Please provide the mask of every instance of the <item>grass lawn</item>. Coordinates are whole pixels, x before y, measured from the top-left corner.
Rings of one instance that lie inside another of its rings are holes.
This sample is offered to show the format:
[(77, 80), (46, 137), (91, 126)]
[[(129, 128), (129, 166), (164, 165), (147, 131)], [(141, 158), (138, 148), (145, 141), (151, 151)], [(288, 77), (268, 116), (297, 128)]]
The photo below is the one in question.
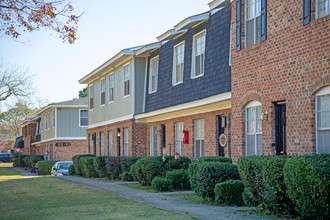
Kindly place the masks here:
[(210, 205), (215, 206), (220, 206), (214, 202), (205, 200), (201, 197), (195, 194), (178, 194), (176, 195), (170, 195), (168, 196), (172, 196), (180, 199), (189, 201), (194, 202), (200, 204)]
[(13, 165), (13, 163), (0, 163), (0, 167), (12, 167)]
[(58, 178), (50, 177), (39, 177), (41, 178), (20, 179), (4, 181), (0, 182), (0, 219), (80, 219), (78, 220), (87, 219), (178, 219), (182, 220), (189, 219), (193, 219), (191, 216), (180, 214), (159, 209), (113, 195), (113, 194), (96, 191)]
[(152, 186), (142, 186), (138, 183), (134, 183), (130, 184), (121, 184), (124, 186), (135, 189), (142, 190), (154, 193), (158, 193), (159, 191), (153, 189)]
[(0, 167), (0, 179), (8, 179), (17, 178), (21, 178), (22, 176), (19, 172), (11, 170), (11, 169), (3, 167)]

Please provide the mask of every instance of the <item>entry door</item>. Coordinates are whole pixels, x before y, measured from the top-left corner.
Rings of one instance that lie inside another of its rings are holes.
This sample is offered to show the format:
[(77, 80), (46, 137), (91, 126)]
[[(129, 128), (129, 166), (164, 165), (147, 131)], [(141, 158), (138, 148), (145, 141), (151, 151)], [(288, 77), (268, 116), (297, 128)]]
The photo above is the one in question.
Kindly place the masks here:
[(93, 136), (93, 154), (96, 155), (96, 133), (94, 133)]
[(121, 156), (121, 143), (120, 132), (120, 128), (119, 130), (118, 128), (117, 133), (118, 134), (120, 135), (117, 135), (117, 143), (118, 154), (116, 155)]
[(224, 146), (223, 148), (220, 144), (220, 138), (221, 134), (224, 134), (225, 133), (226, 121), (226, 117), (224, 116), (217, 116), (217, 138), (218, 152), (219, 156), (225, 156), (224, 151)]
[(276, 155), (286, 155), (286, 107), (285, 103), (278, 103), (276, 104), (275, 105), (275, 130), (276, 140), (275, 145)]
[[(166, 127), (163, 123), (161, 126), (162, 141), (161, 143), (162, 151), (165, 149), (166, 149)], [(163, 152), (161, 153), (165, 154), (165, 152)]]

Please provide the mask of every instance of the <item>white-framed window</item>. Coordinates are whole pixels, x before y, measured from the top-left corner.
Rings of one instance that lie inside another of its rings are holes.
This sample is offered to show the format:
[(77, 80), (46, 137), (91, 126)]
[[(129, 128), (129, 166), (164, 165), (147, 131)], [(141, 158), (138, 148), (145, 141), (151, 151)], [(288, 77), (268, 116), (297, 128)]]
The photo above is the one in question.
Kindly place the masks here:
[(90, 110), (93, 110), (94, 106), (94, 86), (93, 84), (89, 86), (89, 104)]
[(149, 129), (150, 151), (150, 156), (158, 156), (158, 137), (157, 126), (150, 126)]
[(104, 152), (104, 132), (100, 132), (100, 156), (104, 156), (105, 155)]
[(46, 114), (45, 117), (45, 129), (48, 130), (48, 114)]
[(55, 127), (55, 119), (56, 121), (55, 115), (55, 111), (57, 110), (54, 110), (52, 114), (53, 116), (53, 127)]
[(158, 76), (158, 72), (159, 56), (156, 56), (150, 60), (149, 77), (149, 94), (157, 91)]
[(204, 71), (205, 55), (205, 46), (206, 32), (205, 30), (193, 36), (193, 46), (192, 65), (192, 78), (204, 75)]
[(91, 154), (95, 153), (93, 151), (93, 136), (91, 133), (89, 136), (89, 153)]
[(48, 116), (48, 127), (50, 130), (50, 126), (51, 118), (50, 120), (51, 113), (49, 113)]
[(129, 135), (128, 128), (124, 128), (124, 156), (129, 156), (129, 141), (128, 139)]
[(101, 97), (100, 95), (101, 101), (101, 106), (105, 105), (105, 89), (106, 91), (105, 86), (105, 78), (104, 78), (102, 79), (101, 80), (101, 95), (100, 93)]
[(176, 123), (175, 124), (175, 152), (179, 153), (181, 157), (183, 154), (183, 122), (178, 122)]
[(114, 73), (110, 73), (109, 78), (109, 102), (113, 102), (114, 100), (114, 88), (115, 84), (114, 81), (115, 83), (114, 78)]
[(79, 112), (79, 126), (82, 127), (87, 127), (88, 125), (88, 110), (86, 110), (80, 109)]
[[(41, 133), (44, 127), (43, 124), (43, 118), (41, 118), (40, 121), (40, 131)], [(40, 134), (40, 133), (39, 132), (39, 134)]]
[(129, 63), (125, 65), (124, 68), (124, 96), (126, 96), (130, 95), (130, 65)]
[(316, 143), (317, 147), (315, 152), (319, 154), (324, 153), (330, 153), (330, 86), (328, 86), (316, 94)]
[(176, 85), (183, 82), (184, 63), (184, 51), (185, 43), (184, 41), (174, 46), (173, 67), (173, 74), (172, 81), (173, 85)]
[(316, 19), (318, 19), (326, 16), (330, 14), (330, 0), (316, 0)]
[(261, 0), (246, 0), (245, 5), (245, 20), (246, 34), (245, 43), (246, 47), (248, 47), (261, 41)]
[(204, 156), (204, 119), (197, 119), (199, 120), (194, 120), (194, 141), (195, 159), (199, 158)]
[(257, 101), (252, 101), (246, 106), (245, 111), (245, 119), (246, 141), (245, 139), (246, 147), (246, 156), (253, 155), (261, 155), (263, 154), (262, 143), (262, 125), (261, 114), (262, 112), (261, 103)]
[(113, 133), (112, 131), (108, 131), (108, 153), (109, 151), (108, 155), (111, 156), (112, 156), (113, 148)]

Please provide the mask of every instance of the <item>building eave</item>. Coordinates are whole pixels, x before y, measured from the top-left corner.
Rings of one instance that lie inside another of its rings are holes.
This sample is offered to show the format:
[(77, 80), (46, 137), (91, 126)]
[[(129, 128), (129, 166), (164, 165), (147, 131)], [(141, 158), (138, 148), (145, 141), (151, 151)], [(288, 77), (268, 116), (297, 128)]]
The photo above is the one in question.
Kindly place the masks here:
[(141, 48), (135, 52), (135, 55), (138, 56), (145, 56), (149, 55), (150, 52), (161, 47), (161, 43), (157, 42), (155, 43), (149, 44)]
[(232, 2), (232, 0), (215, 0), (213, 1), (208, 4), (210, 8), (211, 11), (215, 9), (221, 8), (223, 7), (230, 6), (230, 2)]
[(197, 15), (191, 16), (178, 23), (178, 24), (174, 26), (175, 31), (178, 31), (191, 28), (198, 23), (200, 23), (202, 21), (209, 19), (209, 17), (210, 13), (208, 12)]
[(175, 29), (171, 29), (167, 31), (161, 35), (157, 37), (158, 41), (160, 42), (169, 40), (173, 39), (179, 35), (183, 34), (183, 33), (187, 32), (187, 29), (182, 30), (178, 31), (175, 30)]

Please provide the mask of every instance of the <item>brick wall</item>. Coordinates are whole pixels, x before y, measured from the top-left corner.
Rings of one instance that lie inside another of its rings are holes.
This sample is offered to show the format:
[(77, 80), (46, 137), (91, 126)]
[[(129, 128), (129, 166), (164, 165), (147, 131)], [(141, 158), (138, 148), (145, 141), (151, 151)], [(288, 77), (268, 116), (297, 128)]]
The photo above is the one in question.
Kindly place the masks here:
[(88, 144), (90, 138), (90, 134), (96, 134), (96, 144), (95, 151), (96, 155), (101, 155), (100, 133), (104, 131), (104, 151), (105, 155), (109, 155), (109, 141), (108, 132), (112, 130), (113, 138), (113, 147), (112, 156), (119, 156), (118, 143), (119, 139), (117, 135), (117, 131), (120, 130), (120, 155), (123, 156), (124, 154), (124, 128), (128, 128), (129, 156), (146, 156), (146, 125), (141, 123), (137, 123), (133, 120), (127, 120), (121, 122), (115, 123), (94, 128), (88, 129), (87, 130)]
[(27, 125), (22, 128), (22, 140), (24, 141), (24, 145), (23, 154), (26, 155), (32, 155), (34, 154), (34, 150), (33, 152), (31, 143), (35, 142), (36, 134), (36, 123), (32, 123)]
[(275, 154), (275, 126), (274, 103), (281, 101), (286, 101), (286, 130), (287, 154), (292, 155), (311, 154), (316, 152), (315, 133), (315, 112), (314, 93), (326, 85), (330, 85), (330, 36), (329, 25), (330, 15), (315, 21), (314, 11), (315, 5), (312, 0), (312, 22), (306, 25), (302, 25), (303, 9), (302, 1), (270, 0), (267, 3), (267, 40), (244, 49), (244, 6), (242, 10), (242, 50), (236, 52), (236, 30), (235, 26), (236, 16), (236, 1), (232, 2), (231, 22), (232, 34), (232, 110), (233, 155), (234, 161), (245, 154), (245, 141), (244, 108), (249, 101), (256, 100), (262, 103), (262, 112), (269, 112), (269, 119), (262, 122), (263, 142), (263, 151), (265, 155)]
[(231, 134), (230, 109), (224, 110), (211, 112), (193, 115), (162, 121), (148, 123), (147, 142), (147, 155), (150, 156), (149, 126), (157, 126), (158, 131), (158, 154), (161, 155), (162, 153), (162, 142), (161, 125), (166, 125), (166, 155), (169, 155), (170, 151), (169, 148), (169, 144), (171, 144), (171, 155), (175, 155), (175, 122), (183, 122), (183, 130), (187, 130), (189, 134), (189, 143), (183, 145), (183, 156), (190, 157), (188, 158), (194, 159), (194, 120), (200, 119), (204, 119), (204, 152), (205, 156), (214, 156), (218, 155), (218, 148), (217, 125), (217, 115), (222, 115), (227, 117), (227, 125), (225, 129), (225, 134), (227, 137), (228, 142), (225, 148), (225, 156), (230, 158), (231, 154), (231, 144), (230, 140)]

